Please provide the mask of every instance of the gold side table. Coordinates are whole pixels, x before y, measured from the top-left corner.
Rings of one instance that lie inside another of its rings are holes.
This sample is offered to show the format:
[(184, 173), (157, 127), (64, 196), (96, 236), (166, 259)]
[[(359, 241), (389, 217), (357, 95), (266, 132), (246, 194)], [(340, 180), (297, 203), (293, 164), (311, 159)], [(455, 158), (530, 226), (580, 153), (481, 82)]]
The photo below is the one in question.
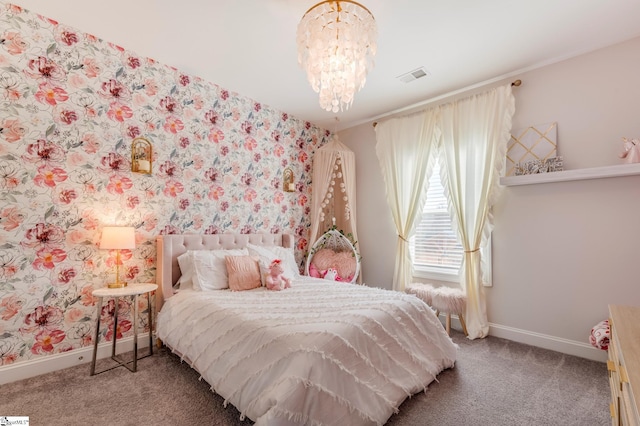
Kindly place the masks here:
[[(120, 288), (103, 288), (97, 289), (92, 292), (93, 296), (98, 298), (97, 311), (97, 316), (94, 339), (94, 346), (90, 374), (92, 376), (122, 366), (133, 372), (137, 372), (138, 350), (138, 296), (146, 293), (148, 302), (149, 340), (149, 354), (141, 358), (153, 355), (153, 323), (151, 293), (157, 289), (157, 285), (152, 283), (139, 283)], [(112, 351), (111, 358), (119, 364), (114, 367), (111, 367), (96, 374), (95, 369), (99, 335), (101, 311), (104, 298), (115, 298), (114, 321), (114, 332), (112, 344)], [(119, 297), (133, 297), (134, 311), (133, 323), (134, 331), (134, 355), (132, 361), (126, 362), (116, 355), (116, 350)], [(129, 366), (130, 363), (134, 363), (132, 367)]]

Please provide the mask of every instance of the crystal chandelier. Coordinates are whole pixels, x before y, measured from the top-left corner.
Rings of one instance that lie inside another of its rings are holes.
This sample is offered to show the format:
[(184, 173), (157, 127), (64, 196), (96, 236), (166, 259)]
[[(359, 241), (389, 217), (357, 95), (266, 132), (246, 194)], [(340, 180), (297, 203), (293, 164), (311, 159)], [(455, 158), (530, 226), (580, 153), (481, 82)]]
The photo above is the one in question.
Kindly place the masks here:
[(298, 25), (297, 34), (298, 61), (305, 70), (309, 81), (314, 91), (318, 93), (321, 107), (328, 111), (336, 112), (348, 109), (352, 103), (355, 95), (365, 84), (367, 72), (373, 67), (376, 50), (377, 29), (374, 17), (368, 9), (355, 1), (343, 0), (339, 1), (322, 1), (307, 11)]

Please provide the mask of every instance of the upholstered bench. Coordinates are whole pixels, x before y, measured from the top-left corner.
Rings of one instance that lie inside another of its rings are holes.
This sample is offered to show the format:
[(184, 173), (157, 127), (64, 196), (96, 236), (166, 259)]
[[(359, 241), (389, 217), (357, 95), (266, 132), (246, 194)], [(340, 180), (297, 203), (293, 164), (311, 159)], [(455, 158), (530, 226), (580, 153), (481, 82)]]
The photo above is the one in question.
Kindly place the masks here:
[(404, 289), (406, 293), (413, 294), (418, 297), (434, 309), (435, 309), (437, 317), (441, 311), (446, 314), (446, 331), (450, 336), (451, 322), (451, 314), (457, 314), (464, 333), (468, 335), (464, 318), (464, 314), (466, 307), (466, 295), (462, 289), (443, 286), (435, 287), (429, 284), (421, 283), (412, 283)]

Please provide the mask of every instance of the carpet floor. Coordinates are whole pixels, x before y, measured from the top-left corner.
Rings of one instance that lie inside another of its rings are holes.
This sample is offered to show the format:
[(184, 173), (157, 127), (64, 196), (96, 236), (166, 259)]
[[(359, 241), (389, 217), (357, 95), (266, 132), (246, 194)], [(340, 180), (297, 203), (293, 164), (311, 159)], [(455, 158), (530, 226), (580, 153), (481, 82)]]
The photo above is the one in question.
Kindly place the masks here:
[[(400, 411), (389, 419), (387, 425), (399, 426), (428, 425), (537, 425), (555, 425), (597, 426), (610, 424), (608, 405), (610, 398), (606, 364), (492, 337), (470, 341), (454, 330), (452, 337), (459, 346), (458, 359), (454, 368), (442, 372), (426, 391), (407, 399), (400, 407)], [(223, 407), (223, 399), (211, 392), (207, 383), (199, 380), (199, 374), (165, 348), (138, 362), (138, 370), (135, 374), (121, 367), (90, 377), (88, 364), (74, 367), (0, 386), (0, 416), (29, 416), (30, 426), (141, 425), (216, 425), (225, 426), (252, 425), (250, 420), (240, 421), (238, 411), (232, 406)], [(99, 360), (97, 370), (108, 368), (113, 360)]]

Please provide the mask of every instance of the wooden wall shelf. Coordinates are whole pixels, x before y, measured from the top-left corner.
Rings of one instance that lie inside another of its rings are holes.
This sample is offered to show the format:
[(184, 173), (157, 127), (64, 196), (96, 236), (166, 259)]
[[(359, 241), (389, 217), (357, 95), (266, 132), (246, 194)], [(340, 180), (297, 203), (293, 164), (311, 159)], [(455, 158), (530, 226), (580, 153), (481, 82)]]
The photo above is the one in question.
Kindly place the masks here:
[(500, 183), (505, 186), (511, 186), (535, 184), (569, 181), (606, 178), (627, 176), (640, 175), (640, 163), (635, 163), (631, 164), (624, 164), (591, 168), (570, 170), (537, 174), (514, 176), (500, 177)]

